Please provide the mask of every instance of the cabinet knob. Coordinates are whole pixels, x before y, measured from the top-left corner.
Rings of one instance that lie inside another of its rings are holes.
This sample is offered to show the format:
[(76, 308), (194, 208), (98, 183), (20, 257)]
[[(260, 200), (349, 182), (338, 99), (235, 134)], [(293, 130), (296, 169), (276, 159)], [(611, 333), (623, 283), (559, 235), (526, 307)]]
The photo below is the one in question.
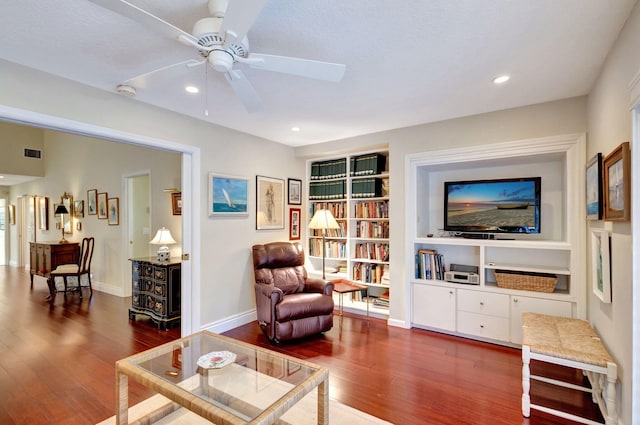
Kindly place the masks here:
[(481, 301), (480, 304), (482, 307), (484, 304), (484, 302)]
[(480, 329), (481, 327), (483, 330), (484, 326), (485, 325), (480, 325)]
[(453, 295), (453, 291), (451, 289), (449, 292), (450, 295)]
[(517, 297), (516, 299), (515, 297), (513, 300), (514, 303), (517, 303), (518, 301)]

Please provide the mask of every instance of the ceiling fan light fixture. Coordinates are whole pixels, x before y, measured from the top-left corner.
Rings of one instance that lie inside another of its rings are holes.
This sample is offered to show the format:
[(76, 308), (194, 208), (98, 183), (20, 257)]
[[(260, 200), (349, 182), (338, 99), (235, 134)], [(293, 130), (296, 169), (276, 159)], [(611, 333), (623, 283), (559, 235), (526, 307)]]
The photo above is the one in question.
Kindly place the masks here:
[(121, 84), (116, 87), (116, 89), (117, 93), (123, 96), (128, 97), (135, 97), (136, 95), (136, 89), (133, 87), (125, 84)]
[(234, 61), (234, 57), (229, 53), (223, 50), (212, 50), (207, 58), (209, 63), (216, 71), (221, 72), (228, 72), (232, 69)]

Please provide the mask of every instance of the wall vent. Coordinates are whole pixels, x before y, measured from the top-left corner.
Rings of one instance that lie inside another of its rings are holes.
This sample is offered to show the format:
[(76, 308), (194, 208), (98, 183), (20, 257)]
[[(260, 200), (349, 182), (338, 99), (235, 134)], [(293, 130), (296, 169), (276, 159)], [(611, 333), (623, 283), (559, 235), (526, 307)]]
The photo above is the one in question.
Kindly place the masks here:
[(41, 151), (39, 150), (37, 150), (25, 148), (24, 151), (24, 155), (25, 157), (36, 158), (40, 159), (41, 157)]

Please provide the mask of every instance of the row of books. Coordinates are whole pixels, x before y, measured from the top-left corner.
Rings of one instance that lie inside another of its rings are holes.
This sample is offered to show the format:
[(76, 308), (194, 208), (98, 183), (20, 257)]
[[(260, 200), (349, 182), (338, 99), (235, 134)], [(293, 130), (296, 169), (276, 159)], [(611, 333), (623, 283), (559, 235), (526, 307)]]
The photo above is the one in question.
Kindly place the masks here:
[(312, 200), (341, 199), (346, 198), (346, 180), (333, 180), (335, 181), (310, 182), (309, 189), (309, 199)]
[(311, 164), (311, 171), (310, 180), (319, 180), (346, 177), (347, 175), (346, 163), (346, 158), (339, 158), (341, 159), (327, 160), (328, 161), (315, 162)]
[(356, 237), (361, 238), (374, 238), (389, 239), (389, 222), (381, 222), (359, 221), (356, 227)]
[(370, 201), (368, 202), (358, 202), (355, 206), (355, 218), (388, 218), (389, 216), (388, 201)]
[[(342, 241), (330, 240), (325, 240), (325, 257), (332, 258), (346, 258), (347, 254), (346, 253), (347, 249), (346, 242)], [(309, 239), (309, 256), (322, 257), (322, 239)]]
[[(326, 229), (325, 237), (337, 237), (346, 238), (347, 234), (347, 223), (344, 221), (338, 221), (339, 229)], [(322, 229), (310, 229), (310, 235), (320, 237), (324, 235)]]
[(352, 180), (351, 195), (354, 198), (382, 197), (383, 182), (381, 178), (362, 178)]
[(368, 242), (366, 243), (360, 243), (356, 244), (354, 253), (356, 258), (382, 261), (389, 261), (389, 243), (378, 243)]
[(328, 202), (312, 203), (310, 207), (310, 217), (314, 217), (313, 216), (316, 210), (323, 209), (329, 210), (336, 219), (342, 219), (346, 218), (346, 202), (342, 202)]
[(353, 274), (352, 276), (354, 280), (372, 284), (388, 284), (388, 265), (365, 263), (355, 263), (352, 270)]
[(385, 171), (386, 161), (386, 156), (380, 153), (372, 153), (351, 157), (350, 162), (350, 175), (354, 176), (381, 174)]
[(444, 259), (442, 254), (438, 254), (436, 250), (428, 249), (421, 249), (416, 253), (415, 268), (415, 277), (419, 279), (436, 280), (444, 280), (445, 266)]

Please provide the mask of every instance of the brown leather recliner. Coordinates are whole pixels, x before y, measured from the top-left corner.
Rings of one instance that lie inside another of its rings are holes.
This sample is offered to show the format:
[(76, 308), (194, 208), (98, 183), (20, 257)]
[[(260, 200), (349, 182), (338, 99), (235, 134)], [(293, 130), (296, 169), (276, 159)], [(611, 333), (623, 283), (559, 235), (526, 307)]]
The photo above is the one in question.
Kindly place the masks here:
[(308, 276), (304, 266), (305, 258), (301, 243), (296, 242), (275, 242), (253, 246), (253, 257), (257, 314), (259, 325), (268, 339), (275, 342), (280, 342), (323, 332), (330, 330), (333, 325), (333, 313), (334, 305), (332, 294), (334, 283)]

